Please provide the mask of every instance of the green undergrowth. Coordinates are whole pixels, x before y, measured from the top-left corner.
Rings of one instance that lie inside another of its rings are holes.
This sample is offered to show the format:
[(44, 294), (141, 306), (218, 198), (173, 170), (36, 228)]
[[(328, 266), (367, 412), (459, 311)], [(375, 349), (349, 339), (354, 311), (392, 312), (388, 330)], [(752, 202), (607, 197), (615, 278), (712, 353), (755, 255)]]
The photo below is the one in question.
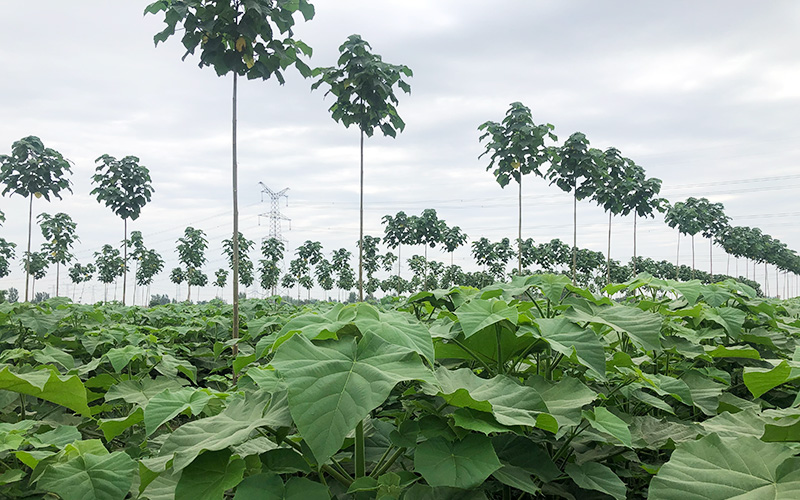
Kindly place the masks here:
[(800, 302), (760, 298), (746, 285), (731, 280), (711, 285), (655, 279), (646, 274), (594, 294), (557, 275), (536, 275), (479, 289), (460, 287), (421, 293), (382, 305), (325, 303), (299, 308), (266, 299), (242, 302), (242, 338), (231, 341), (231, 310), (229, 306), (174, 304), (147, 309), (114, 305), (81, 306), (59, 298), (38, 305), (0, 303), (0, 498), (127, 499), (468, 499), (579, 498), (651, 499), (800, 498), (800, 349)]

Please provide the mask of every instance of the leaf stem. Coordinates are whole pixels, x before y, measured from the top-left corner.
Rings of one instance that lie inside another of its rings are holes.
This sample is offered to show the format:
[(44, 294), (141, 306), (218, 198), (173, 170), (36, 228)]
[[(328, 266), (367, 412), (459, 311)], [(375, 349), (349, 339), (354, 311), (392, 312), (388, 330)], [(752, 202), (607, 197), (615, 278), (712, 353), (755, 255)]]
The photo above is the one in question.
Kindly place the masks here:
[(385, 451), (382, 455), (370, 474), (369, 475), (370, 477), (374, 477), (373, 474), (381, 467), (388, 456), (393, 447), (392, 445), (388, 446)]
[(451, 339), (456, 345), (466, 352), (482, 365), (489, 373), (493, 373), (490, 367), (483, 360), (478, 357), (478, 355), (465, 345), (456, 339)]
[(526, 294), (530, 299), (531, 300), (538, 311), (541, 317), (544, 318), (546, 317), (544, 313), (536, 300), (530, 292), (531, 291), (527, 290), (525, 292)]
[(499, 323), (495, 323), (496, 337), (497, 361), (497, 373), (501, 374), (505, 372), (505, 366), (502, 360), (501, 333), (501, 327)]
[(383, 466), (373, 471), (374, 477), (379, 477), (387, 471), (394, 463), (397, 459), (405, 453), (406, 449), (405, 447), (398, 449), (386, 462)]
[(358, 422), (355, 431), (355, 477), (358, 478), (366, 476), (366, 470), (365, 449), (363, 420)]

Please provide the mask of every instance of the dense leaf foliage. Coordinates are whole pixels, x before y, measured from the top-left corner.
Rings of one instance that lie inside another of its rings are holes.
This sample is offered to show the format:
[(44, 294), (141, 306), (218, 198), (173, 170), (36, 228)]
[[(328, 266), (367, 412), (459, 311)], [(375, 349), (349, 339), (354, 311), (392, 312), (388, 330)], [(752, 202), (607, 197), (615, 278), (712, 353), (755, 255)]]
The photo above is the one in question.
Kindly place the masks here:
[[(346, 305), (325, 303), (298, 308), (272, 300), (245, 300), (242, 304), (242, 338), (231, 341), (232, 307), (217, 302), (199, 306), (178, 304), (149, 308), (74, 304), (61, 297), (39, 305), (0, 303), (0, 459), (4, 465), (0, 496), (16, 499), (50, 492), (65, 498), (249, 498), (256, 493), (269, 498), (488, 498), (609, 496), (619, 498), (721, 498), (763, 492), (765, 499), (796, 496), (798, 420), (800, 304), (759, 298), (750, 287), (730, 280), (711, 285), (642, 276), (606, 287), (600, 295), (574, 286), (565, 275), (520, 276), (482, 289), (463, 287), (420, 292), (404, 300)], [(366, 453), (358, 455), (353, 437), (362, 426)], [(365, 475), (357, 477), (358, 460), (363, 460)]]

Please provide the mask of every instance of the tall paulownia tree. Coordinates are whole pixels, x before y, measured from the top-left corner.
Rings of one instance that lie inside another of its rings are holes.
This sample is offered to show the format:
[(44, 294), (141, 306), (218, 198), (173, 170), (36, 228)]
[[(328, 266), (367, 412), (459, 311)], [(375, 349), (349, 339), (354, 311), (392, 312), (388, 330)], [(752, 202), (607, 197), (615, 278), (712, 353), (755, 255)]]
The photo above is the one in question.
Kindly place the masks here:
[[(144, 249), (138, 261), (137, 268), (135, 274), (136, 284), (147, 288), (145, 296), (150, 296), (149, 288), (152, 283), (155, 276), (163, 270), (164, 266), (164, 261), (159, 253), (152, 249)], [(135, 292), (134, 294), (134, 304), (135, 302)]]
[(149, 170), (144, 166), (139, 164), (139, 157), (129, 155), (119, 160), (105, 153), (94, 161), (98, 164), (91, 182), (97, 186), (90, 193), (96, 196), (97, 200), (111, 209), (118, 217), (122, 218), (124, 223), (123, 266), (123, 281), (122, 304), (126, 302), (128, 247), (127, 223), (128, 219), (135, 220), (140, 216), (141, 210), (146, 203), (150, 201), (153, 191)]
[(314, 70), (314, 75), (320, 78), (312, 84), (312, 91), (324, 83), (330, 87), (326, 95), (331, 94), (337, 99), (329, 109), (334, 120), (343, 124), (348, 128), (355, 124), (360, 130), (360, 190), (359, 231), (359, 265), (358, 276), (359, 300), (363, 302), (363, 232), (364, 136), (371, 137), (378, 127), (384, 136), (395, 137), (398, 131), (404, 131), (405, 124), (398, 114), (396, 108), (398, 101), (394, 91), (395, 85), (408, 94), (412, 90), (403, 77), (411, 77), (413, 73), (407, 66), (390, 64), (383, 61), (381, 56), (370, 52), (371, 46), (358, 35), (354, 33), (339, 48), (340, 56), (337, 62), (337, 67), (323, 67)]
[(553, 132), (554, 126), (550, 124), (537, 125), (533, 121), (530, 109), (519, 102), (513, 102), (501, 123), (486, 121), (477, 128), (481, 131), (485, 131), (480, 137), (480, 141), (488, 140), (484, 151), (478, 158), (491, 153), (489, 166), (485, 170), (492, 170), (497, 182), (504, 188), (513, 179), (519, 183), (518, 202), (518, 274), (522, 269), (522, 254), (520, 245), (522, 241), (522, 177), (530, 173), (543, 177), (540, 167), (552, 158), (552, 150), (544, 144), (546, 139), (557, 140)]
[[(233, 250), (233, 303), (232, 336), (235, 340), (239, 335), (239, 306), (238, 191), (237, 144), (237, 76), (266, 80), (274, 76), (280, 84), (284, 83), (283, 71), (293, 64), (303, 77), (311, 76), (311, 69), (301, 60), (301, 56), (311, 56), (313, 50), (300, 40), (294, 40), (292, 29), (295, 23), (294, 15), (299, 12), (307, 22), (314, 17), (314, 6), (305, 0), (219, 0), (210, 2), (206, 0), (159, 0), (147, 6), (145, 13), (156, 14), (163, 11), (166, 28), (154, 36), (155, 45), (165, 41), (174, 34), (179, 23), (183, 26), (181, 41), (187, 51), (184, 58), (200, 49), (199, 67), (212, 66), (219, 77), (233, 72), (232, 109), (232, 194), (233, 216), (232, 238)], [(233, 345), (234, 357), (238, 352), (238, 345)]]
[(637, 275), (637, 221), (638, 217), (653, 217), (656, 211), (662, 213), (666, 210), (667, 204), (666, 200), (658, 197), (661, 187), (661, 180), (657, 178), (645, 178), (644, 169), (638, 165), (635, 165), (633, 191), (630, 195), (630, 205), (634, 214), (633, 235), (633, 275)]
[(602, 152), (598, 149), (589, 147), (589, 141), (583, 133), (575, 132), (566, 140), (564, 144), (555, 150), (555, 156), (547, 172), (547, 177), (563, 191), (573, 193), (573, 237), (572, 260), (572, 280), (574, 285), (576, 278), (577, 252), (577, 201), (592, 196), (595, 192), (598, 181), (600, 165), (602, 161)]
[(107, 302), (108, 288), (108, 284), (114, 282), (118, 277), (122, 275), (123, 271), (124, 262), (118, 250), (109, 244), (105, 244), (100, 251), (94, 253), (98, 280), (104, 284), (104, 302)]
[[(31, 255), (31, 242), (33, 203), (33, 197), (43, 197), (49, 202), (51, 195), (61, 199), (61, 191), (66, 190), (72, 192), (70, 187), (71, 181), (65, 177), (71, 172), (70, 163), (57, 151), (51, 148), (46, 148), (38, 137), (28, 136), (13, 143), (11, 155), (0, 155), (0, 183), (5, 185), (2, 195), (10, 193), (29, 198), (28, 236), (25, 255), (27, 260)], [(29, 265), (25, 265), (26, 276), (25, 295), (25, 301), (29, 301)]]
[(42, 246), (42, 250), (46, 255), (50, 263), (56, 264), (56, 285), (55, 294), (59, 297), (60, 265), (67, 265), (74, 257), (70, 251), (75, 243), (78, 239), (75, 233), (77, 224), (65, 213), (58, 213), (52, 216), (46, 213), (42, 213), (37, 217), (42, 234), (46, 241)]
[(633, 190), (634, 182), (632, 175), (632, 161), (623, 157), (618, 149), (611, 147), (602, 152), (602, 173), (598, 177), (592, 197), (609, 215), (608, 232), (608, 244), (606, 270), (607, 283), (611, 283), (611, 243), (612, 219), (613, 215), (627, 215), (633, 209), (630, 205), (630, 194)]
[(261, 252), (264, 258), (259, 260), (260, 282), (262, 288), (266, 290), (271, 290), (271, 295), (275, 295), (278, 282), (280, 275), (280, 268), (279, 264), (282, 260), (285, 247), (283, 242), (273, 236), (262, 241)]
[(413, 219), (407, 216), (404, 211), (398, 211), (394, 217), (390, 215), (386, 215), (382, 217), (381, 224), (385, 225), (383, 241), (390, 249), (398, 248), (397, 260), (398, 264), (398, 277), (401, 273), (401, 263), (402, 259), (401, 252), (403, 244), (413, 244), (415, 236), (414, 235)]
[[(205, 254), (208, 244), (204, 231), (190, 227), (185, 227), (184, 236), (178, 239), (176, 249), (179, 257), (179, 261), (186, 267), (181, 277), (187, 281), (187, 301), (191, 301), (191, 287), (198, 278), (193, 279), (197, 273), (202, 274), (200, 270), (207, 260)], [(181, 282), (173, 280), (177, 285)]]
[(703, 228), (703, 224), (697, 211), (697, 199), (690, 197), (684, 202), (678, 202), (668, 207), (665, 216), (665, 221), (669, 227), (678, 229), (677, 257), (676, 258), (676, 280), (679, 272), (680, 238), (680, 234), (687, 234), (691, 236), (692, 242), (692, 279), (694, 276), (695, 265), (694, 242), (694, 235), (700, 232)]

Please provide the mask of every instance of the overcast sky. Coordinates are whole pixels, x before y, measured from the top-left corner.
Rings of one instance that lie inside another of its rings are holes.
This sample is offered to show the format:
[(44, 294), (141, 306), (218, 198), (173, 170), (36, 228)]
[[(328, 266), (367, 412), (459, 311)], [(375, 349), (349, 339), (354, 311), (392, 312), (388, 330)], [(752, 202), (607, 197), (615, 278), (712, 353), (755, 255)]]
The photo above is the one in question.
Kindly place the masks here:
[[(340, 45), (350, 34), (359, 33), (386, 62), (410, 66), (412, 95), (399, 94), (398, 110), (408, 126), (396, 139), (375, 136), (366, 141), (365, 234), (382, 235), (381, 217), (402, 210), (411, 215), (433, 207), (448, 224), (460, 226), (472, 239), (516, 238), (516, 185), (501, 189), (487, 168), (477, 127), (486, 120), (501, 121), (511, 102), (519, 101), (531, 108), (535, 122), (553, 124), (560, 143), (576, 130), (585, 133), (595, 148), (615, 147), (663, 182), (662, 195), (674, 203), (692, 195), (723, 203), (734, 225), (754, 226), (800, 251), (800, 128), (800, 3), (793, 1), (527, 1), (315, 0), (316, 18), (297, 27), (295, 35), (314, 48), (310, 66), (334, 66)], [(56, 201), (34, 200), (34, 214), (66, 212), (77, 222), (76, 260), (86, 264), (104, 243), (118, 244), (123, 236), (123, 222), (89, 195), (95, 158), (105, 153), (118, 157), (135, 154), (150, 169), (155, 194), (129, 229), (142, 231), (146, 245), (159, 251), (166, 260), (166, 270), (156, 278), (151, 292), (176, 295), (167, 273), (178, 264), (174, 244), (188, 225), (205, 231), (209, 240), (207, 274), (225, 265), (220, 242), (231, 235), (230, 158), (231, 76), (217, 77), (212, 68), (198, 68), (196, 56), (180, 61), (184, 51), (177, 37), (155, 47), (151, 36), (163, 28), (162, 16), (142, 15), (147, 2), (34, 0), (4, 3), (0, 29), (0, 154), (9, 154), (13, 141), (34, 134), (73, 162), (73, 194)], [(240, 228), (246, 237), (259, 241), (268, 234), (268, 202), (261, 202), (260, 181), (275, 190), (290, 188), (283, 233), (290, 253), (306, 240), (320, 241), (327, 255), (341, 246), (355, 251), (358, 234), (358, 131), (332, 121), (323, 90), (310, 92), (311, 82), (290, 71), (283, 87), (275, 81), (239, 81), (239, 158)], [(542, 243), (556, 237), (571, 242), (571, 197), (546, 181), (532, 177), (524, 183), (524, 235)], [(27, 237), (27, 201), (15, 195), (0, 198), (7, 219), (0, 236), (18, 244), (12, 275), (0, 280), (0, 288), (25, 289), (20, 260)], [(639, 255), (675, 261), (677, 234), (658, 218), (639, 222)], [(606, 252), (607, 217), (591, 200), (578, 203), (578, 246)], [(612, 257), (625, 262), (632, 256), (632, 217), (617, 217), (613, 223)], [(697, 268), (709, 269), (708, 241), (697, 238)], [(476, 267), (467, 247), (455, 253), (455, 262), (468, 270)], [(84, 301), (102, 299), (102, 285), (93, 282), (84, 293)], [(726, 272), (727, 258), (720, 248), (714, 250), (715, 272)], [(54, 270), (35, 288), (54, 293)], [(690, 263), (691, 249), (686, 238), (681, 245), (681, 263)], [(450, 258), (434, 248), (428, 256), (448, 263)], [(34, 227), (33, 249), (44, 240)], [(404, 259), (423, 250), (403, 248)], [(212, 298), (214, 289), (200, 291), (200, 299)]]

